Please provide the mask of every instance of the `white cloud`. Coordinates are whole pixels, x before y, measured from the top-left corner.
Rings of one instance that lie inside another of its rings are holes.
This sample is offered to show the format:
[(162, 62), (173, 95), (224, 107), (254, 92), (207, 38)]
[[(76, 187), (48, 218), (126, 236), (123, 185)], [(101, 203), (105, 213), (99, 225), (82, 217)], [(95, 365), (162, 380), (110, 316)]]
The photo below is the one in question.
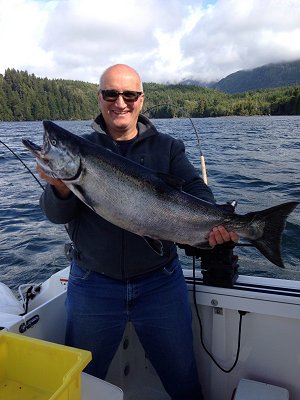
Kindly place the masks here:
[(0, 18), (0, 74), (7, 68), (27, 69), (31, 73), (42, 76), (97, 82), (101, 70), (114, 63), (123, 62), (131, 65), (139, 71), (144, 81), (166, 81), (173, 82), (186, 78), (195, 78), (209, 81), (221, 78), (239, 69), (251, 68), (271, 62), (300, 59), (300, 0), (215, 0), (211, 1), (189, 0), (117, 0), (111, 1), (84, 0), (0, 0), (1, 13)]
[(0, 61), (0, 69), (2, 73), (8, 67), (12, 68), (31, 64), (35, 66), (41, 67), (50, 61), (51, 55), (40, 47), (39, 39), (43, 34), (43, 30), (47, 20), (48, 6), (42, 6), (33, 0), (9, 0), (11, 1), (0, 0), (0, 52), (1, 56)]
[(190, 74), (199, 78), (210, 80), (221, 78), (240, 69), (252, 68), (272, 62), (288, 61), (300, 58), (300, 33), (299, 29), (300, 13), (300, 2), (296, 0), (219, 0), (214, 6), (209, 9), (204, 17), (200, 20), (191, 33), (182, 43), (185, 57), (193, 57), (194, 62)]

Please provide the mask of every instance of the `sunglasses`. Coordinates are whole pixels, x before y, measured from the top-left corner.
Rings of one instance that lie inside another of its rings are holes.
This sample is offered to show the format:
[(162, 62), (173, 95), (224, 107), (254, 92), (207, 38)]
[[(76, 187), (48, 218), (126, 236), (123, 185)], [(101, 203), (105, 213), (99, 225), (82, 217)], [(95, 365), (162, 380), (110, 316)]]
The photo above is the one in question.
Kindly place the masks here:
[(120, 92), (116, 90), (112, 90), (108, 89), (110, 90), (101, 90), (101, 93), (104, 100), (109, 102), (113, 102), (117, 100), (120, 95), (121, 95), (125, 102), (135, 102), (141, 96), (143, 92), (135, 91), (131, 91), (127, 90), (127, 91)]

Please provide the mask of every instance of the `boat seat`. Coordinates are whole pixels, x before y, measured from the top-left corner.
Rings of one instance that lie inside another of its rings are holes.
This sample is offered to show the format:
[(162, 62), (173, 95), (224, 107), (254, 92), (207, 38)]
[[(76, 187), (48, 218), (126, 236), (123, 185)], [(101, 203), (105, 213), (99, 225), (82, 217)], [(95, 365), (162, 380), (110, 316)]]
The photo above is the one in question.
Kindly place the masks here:
[(6, 329), (8, 330), (12, 326), (16, 324), (21, 321), (23, 320), (22, 316), (18, 315), (11, 314), (9, 313), (5, 313), (0, 311), (0, 329)]
[(289, 395), (288, 391), (284, 388), (264, 383), (256, 381), (246, 379), (242, 379), (239, 383), (235, 393), (234, 400), (289, 400)]
[(15, 296), (12, 291), (8, 286), (1, 282), (0, 283), (0, 312), (3, 313), (15, 315), (19, 315), (23, 313), (24, 311), (22, 304), (19, 302)]
[(82, 372), (81, 377), (81, 400), (99, 400), (97, 399), (106, 400), (123, 400), (123, 391), (118, 387), (107, 382), (90, 375)]

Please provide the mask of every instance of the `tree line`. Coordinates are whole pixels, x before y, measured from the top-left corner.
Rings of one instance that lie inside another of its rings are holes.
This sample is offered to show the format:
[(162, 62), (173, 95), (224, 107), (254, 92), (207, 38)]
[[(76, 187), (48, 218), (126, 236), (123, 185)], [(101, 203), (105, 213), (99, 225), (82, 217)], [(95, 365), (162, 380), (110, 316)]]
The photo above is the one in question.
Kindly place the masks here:
[[(151, 118), (195, 117), (193, 118), (227, 116), (274, 115), (300, 115), (300, 86), (293, 86), (280, 88), (259, 90), (236, 94), (227, 94), (218, 90), (189, 85), (169, 85), (153, 83), (144, 83), (145, 100), (144, 111)], [(2, 76), (0, 73), (0, 121), (24, 121), (50, 119), (55, 120), (86, 120), (93, 119), (99, 112), (97, 97), (98, 84), (69, 80), (41, 78), (27, 72), (8, 68)]]

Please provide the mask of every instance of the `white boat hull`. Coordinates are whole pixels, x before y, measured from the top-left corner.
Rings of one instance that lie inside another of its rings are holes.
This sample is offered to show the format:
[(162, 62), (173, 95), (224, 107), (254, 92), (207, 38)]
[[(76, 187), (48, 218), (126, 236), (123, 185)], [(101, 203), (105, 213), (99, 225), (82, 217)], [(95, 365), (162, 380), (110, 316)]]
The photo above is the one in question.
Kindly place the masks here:
[[(196, 300), (203, 328), (203, 340), (208, 350), (223, 368), (229, 369), (235, 361), (238, 346), (239, 310), (247, 313), (242, 317), (240, 353), (236, 367), (229, 373), (222, 372), (208, 356), (201, 345), (199, 324), (195, 311), (191, 271), (184, 271), (189, 287), (194, 319), (194, 339), (200, 376), (206, 400), (230, 400), (240, 380), (245, 378), (282, 387), (288, 390), (290, 400), (300, 400), (300, 282), (254, 277), (240, 277), (234, 289), (221, 288), (203, 285), (200, 274), (196, 281)], [(127, 328), (122, 342), (109, 370), (107, 380), (124, 390), (124, 400), (164, 400), (169, 398), (163, 389), (155, 372), (145, 354), (130, 323)], [(25, 328), (24, 335), (60, 343), (64, 342), (65, 324), (65, 314), (64, 303), (66, 295), (68, 268), (55, 274), (42, 285), (41, 291), (31, 303), (28, 313), (12, 323), (6, 324), (5, 328), (18, 334), (21, 324)]]

